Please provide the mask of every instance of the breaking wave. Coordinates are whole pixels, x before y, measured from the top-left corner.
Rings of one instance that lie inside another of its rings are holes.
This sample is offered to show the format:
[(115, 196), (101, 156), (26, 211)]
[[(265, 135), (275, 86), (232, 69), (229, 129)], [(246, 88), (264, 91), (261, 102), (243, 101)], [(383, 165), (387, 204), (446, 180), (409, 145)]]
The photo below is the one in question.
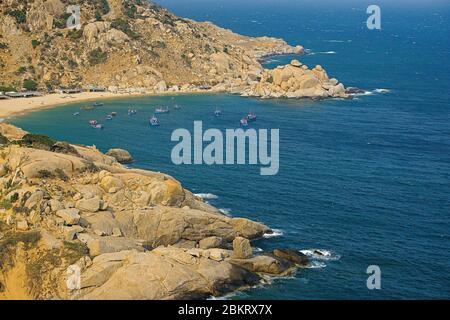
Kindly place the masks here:
[(282, 230), (278, 229), (272, 229), (273, 233), (269, 234), (264, 234), (263, 238), (268, 238), (279, 237), (284, 235), (284, 232)]
[(194, 194), (194, 195), (203, 199), (204, 200), (209, 200), (218, 199), (218, 196), (210, 193), (197, 193), (199, 194)]
[(231, 216), (231, 209), (227, 208), (219, 208), (219, 211), (223, 214), (227, 216)]

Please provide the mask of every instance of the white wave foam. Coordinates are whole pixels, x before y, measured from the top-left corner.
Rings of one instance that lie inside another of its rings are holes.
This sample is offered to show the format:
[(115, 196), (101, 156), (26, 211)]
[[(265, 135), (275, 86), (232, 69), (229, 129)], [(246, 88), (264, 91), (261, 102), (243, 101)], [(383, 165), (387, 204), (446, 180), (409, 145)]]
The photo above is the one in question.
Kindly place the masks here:
[(197, 193), (199, 194), (194, 194), (194, 195), (203, 199), (204, 200), (208, 200), (217, 199), (218, 197), (219, 196), (209, 193)]
[(381, 88), (373, 90), (377, 93), (388, 93), (391, 91), (388, 89)]
[(269, 234), (266, 234), (262, 237), (266, 238), (270, 238), (283, 236), (284, 234), (285, 233), (281, 230), (279, 229), (272, 229), (273, 233)]
[(335, 261), (340, 260), (341, 256), (331, 251), (323, 249), (304, 249), (306, 250), (301, 250), (299, 251), (312, 259), (319, 260), (331, 261)]
[(223, 214), (227, 216), (231, 216), (231, 209), (227, 208), (219, 208), (219, 211)]
[(313, 52), (309, 53), (309, 55), (324, 54), (337, 54), (337, 52), (335, 51), (326, 51), (322, 52)]
[(308, 269), (316, 269), (325, 268), (326, 266), (326, 264), (322, 261), (311, 261), (309, 265), (309, 266), (305, 267)]

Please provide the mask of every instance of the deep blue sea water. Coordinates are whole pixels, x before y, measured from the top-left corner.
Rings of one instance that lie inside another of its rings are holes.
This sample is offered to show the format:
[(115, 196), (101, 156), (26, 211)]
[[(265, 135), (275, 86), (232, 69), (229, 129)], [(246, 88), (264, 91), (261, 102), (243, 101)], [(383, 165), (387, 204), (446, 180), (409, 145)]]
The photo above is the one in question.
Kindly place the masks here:
[[(370, 92), (353, 100), (299, 101), (250, 99), (227, 95), (196, 95), (105, 101), (105, 106), (73, 118), (72, 113), (79, 110), (80, 104), (42, 111), (13, 119), (13, 123), (33, 132), (45, 133), (57, 139), (96, 146), (104, 152), (114, 146), (129, 149), (137, 161), (132, 166), (166, 172), (174, 176), (195, 193), (211, 193), (219, 197), (208, 201), (216, 206), (228, 210), (232, 216), (242, 216), (260, 221), (278, 230), (279, 236), (257, 241), (254, 246), (267, 250), (278, 247), (302, 249), (320, 248), (333, 252), (332, 259), (314, 261), (316, 268), (301, 270), (291, 279), (275, 279), (271, 285), (252, 289), (236, 295), (232, 299), (411, 299), (450, 298), (450, 5), (444, 2), (382, 4), (382, 30), (372, 31), (365, 28), (367, 1), (359, 1), (330, 4), (316, 1), (272, 1), (198, 0), (192, 1), (158, 0), (177, 14), (199, 20), (209, 20), (244, 34), (282, 37), (292, 44), (301, 44), (310, 50), (310, 55), (294, 57), (309, 65), (321, 64), (328, 72), (348, 86), (358, 86)], [(172, 129), (181, 128), (191, 129), (195, 120), (202, 120), (205, 127), (225, 129), (237, 127), (239, 119), (249, 110), (257, 112), (258, 120), (252, 128), (280, 128), (280, 173), (275, 176), (259, 176), (259, 166), (175, 166), (170, 161)], [(160, 128), (148, 128), (147, 119), (156, 104), (180, 104), (184, 108), (160, 116)], [(368, 265), (377, 265), (382, 269), (381, 290), (369, 291), (366, 286)], [(101, 119), (112, 110), (120, 114), (100, 132), (87, 126), (88, 119)], [(292, 57), (276, 57), (268, 61), (268, 66), (287, 63)], [(135, 117), (128, 117), (125, 110), (132, 105), (139, 111)], [(220, 119), (212, 115), (217, 105), (225, 112)], [(388, 93), (379, 93), (374, 89), (389, 89)]]

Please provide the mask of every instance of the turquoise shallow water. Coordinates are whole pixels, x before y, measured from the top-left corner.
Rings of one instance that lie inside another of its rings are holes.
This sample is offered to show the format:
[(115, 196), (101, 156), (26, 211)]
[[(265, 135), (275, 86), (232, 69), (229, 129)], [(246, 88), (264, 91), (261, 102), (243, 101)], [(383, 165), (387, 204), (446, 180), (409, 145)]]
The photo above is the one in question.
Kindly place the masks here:
[[(319, 63), (344, 83), (367, 89), (368, 93), (353, 100), (299, 101), (251, 99), (228, 95), (197, 95), (137, 98), (128, 100), (106, 101), (102, 108), (72, 116), (82, 103), (26, 115), (11, 121), (27, 130), (47, 134), (57, 139), (96, 146), (104, 151), (114, 146), (129, 149), (137, 161), (132, 166), (166, 172), (174, 176), (193, 192), (217, 195), (208, 201), (235, 216), (242, 216), (261, 221), (278, 230), (277, 237), (256, 241), (255, 246), (267, 250), (277, 247), (290, 247), (300, 249), (320, 248), (333, 252), (330, 259), (314, 260), (315, 268), (301, 270), (292, 279), (275, 279), (271, 285), (253, 289), (237, 294), (232, 298), (303, 299), (380, 299), (450, 298), (450, 286), (450, 153), (449, 6), (437, 3), (421, 7), (383, 6), (383, 31), (368, 31), (364, 26), (366, 6), (345, 3), (338, 7), (323, 4), (264, 1), (254, 10), (248, 10), (252, 3), (195, 1), (190, 7), (176, 1), (160, 0), (178, 14), (201, 20), (210, 20), (245, 34), (282, 36), (293, 44), (300, 43), (311, 50), (311, 55), (295, 57), (310, 65)], [(250, 109), (258, 114), (258, 120), (252, 128), (280, 128), (280, 173), (274, 177), (261, 177), (257, 166), (175, 166), (169, 161), (173, 144), (169, 136), (175, 128), (191, 129), (195, 120), (202, 120), (205, 128), (236, 128), (239, 120)], [(182, 109), (160, 116), (161, 127), (148, 128), (147, 119), (156, 104), (182, 104)], [(366, 286), (366, 267), (374, 264), (380, 266), (382, 273), (382, 290), (370, 292)], [(98, 132), (86, 125), (89, 119), (102, 120), (106, 129)], [(288, 62), (292, 57), (276, 57), (268, 61), (269, 67)], [(117, 111), (119, 116), (112, 121), (103, 120), (106, 113)], [(131, 105), (139, 111), (135, 117), (126, 116), (126, 111)], [(217, 105), (225, 112), (221, 118), (215, 118), (213, 112)], [(374, 89), (384, 88), (390, 91), (382, 94)]]

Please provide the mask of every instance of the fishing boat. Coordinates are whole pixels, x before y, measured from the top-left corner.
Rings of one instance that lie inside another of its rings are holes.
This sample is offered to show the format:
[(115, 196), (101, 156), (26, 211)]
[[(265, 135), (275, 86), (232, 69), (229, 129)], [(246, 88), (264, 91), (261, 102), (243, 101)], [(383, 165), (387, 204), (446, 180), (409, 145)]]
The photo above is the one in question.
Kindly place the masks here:
[(137, 110), (133, 109), (128, 109), (128, 115), (131, 115), (129, 116), (137, 114)]
[(73, 113), (73, 116), (77, 116), (80, 115), (80, 112), (77, 112)]
[(176, 110), (180, 110), (181, 108), (181, 106), (177, 105), (175, 105), (174, 108)]
[(149, 120), (149, 124), (152, 126), (159, 126), (159, 122), (157, 118), (153, 115)]
[(214, 112), (215, 116), (218, 117), (222, 115), (222, 111), (220, 109), (216, 108), (216, 110)]
[(91, 126), (93, 127), (91, 128), (98, 129), (102, 130), (104, 128), (102, 124), (96, 124)]
[(240, 120), (240, 124), (245, 127), (249, 126), (248, 125), (248, 121), (247, 117), (245, 117)]
[(247, 116), (248, 123), (249, 122), (251, 122), (256, 121), (257, 117), (255, 113), (251, 112), (249, 112)]
[(117, 116), (117, 112), (112, 112), (109, 114), (113, 117)]
[(155, 114), (162, 114), (169, 113), (170, 111), (168, 107), (162, 108), (164, 107), (157, 107), (155, 110)]
[(101, 102), (97, 102), (92, 105), (95, 107), (99, 107), (104, 105), (105, 104)]
[(92, 106), (83, 106), (79, 109), (84, 110), (92, 110), (96, 107)]
[(89, 123), (91, 126), (97, 125), (98, 124), (97, 120), (90, 120)]
[(106, 120), (112, 120), (113, 118), (114, 117), (110, 114), (106, 116)]

